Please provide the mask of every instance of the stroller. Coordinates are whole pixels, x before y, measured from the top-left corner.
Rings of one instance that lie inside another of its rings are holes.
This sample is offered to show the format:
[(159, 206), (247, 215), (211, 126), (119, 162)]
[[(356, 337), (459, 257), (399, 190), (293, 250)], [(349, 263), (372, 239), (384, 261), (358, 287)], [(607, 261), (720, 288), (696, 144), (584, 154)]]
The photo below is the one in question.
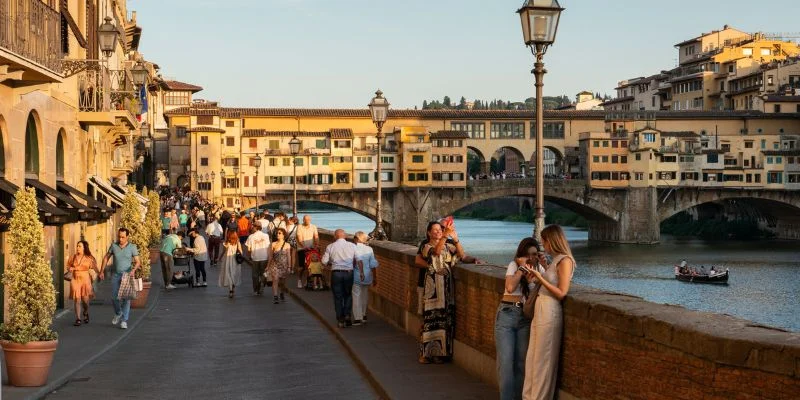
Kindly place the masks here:
[[(320, 253), (317, 249), (311, 249), (306, 251), (306, 257), (305, 255), (304, 266), (308, 272), (307, 281), (306, 279), (305, 289), (314, 291), (319, 290), (328, 290), (329, 286), (326, 280), (324, 270), (321, 266), (321, 262), (317, 265), (312, 265), (312, 257), (316, 256), (318, 262), (322, 257)], [(315, 278), (319, 278), (320, 282), (320, 286), (314, 286)]]
[(172, 285), (178, 285), (187, 284), (191, 289), (195, 286), (194, 282), (195, 282), (192, 270), (191, 261), (192, 257), (191, 253), (184, 248), (176, 248), (173, 252), (174, 267), (182, 266), (186, 268), (184, 270), (174, 271), (173, 270), (171, 282)]

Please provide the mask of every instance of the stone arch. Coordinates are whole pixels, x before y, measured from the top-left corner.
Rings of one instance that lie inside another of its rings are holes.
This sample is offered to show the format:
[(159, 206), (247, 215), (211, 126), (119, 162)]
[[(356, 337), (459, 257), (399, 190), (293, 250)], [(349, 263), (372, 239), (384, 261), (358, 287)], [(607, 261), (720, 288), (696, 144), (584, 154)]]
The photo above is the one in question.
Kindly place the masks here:
[[(563, 153), (558, 148), (551, 146), (544, 146), (544, 151), (545, 155), (544, 162), (544, 172), (546, 176), (553, 177), (557, 177), (566, 172), (566, 170), (564, 166), (565, 158)], [(534, 150), (529, 160), (529, 166), (531, 172), (535, 169), (536, 159), (536, 153)]]
[[(486, 173), (488, 172), (488, 163), (484, 154), (481, 150), (476, 147), (472, 146), (467, 146), (467, 173), (471, 175), (476, 175)], [(476, 162), (472, 157), (473, 153), (477, 158), (477, 165), (473, 164)]]
[(41, 121), (37, 112), (33, 109), (28, 115), (25, 131), (25, 163), (24, 165), (26, 178), (30, 177), (38, 179), (41, 168), (41, 164), (42, 160), (40, 156), (41, 152), (42, 137), (42, 128)]
[(732, 201), (742, 201), (752, 204), (766, 219), (771, 217), (778, 218), (800, 218), (800, 193), (795, 191), (789, 192), (765, 190), (713, 190), (679, 189), (666, 198), (666, 191), (658, 197), (665, 200), (659, 201), (658, 212), (658, 221), (662, 222), (679, 213), (708, 203), (722, 203)]
[(58, 131), (56, 142), (56, 179), (60, 181), (64, 181), (65, 171), (65, 156), (66, 158), (65, 139), (66, 133), (63, 128)]
[(7, 143), (9, 143), (9, 139), (7, 136), (7, 129), (6, 122), (3, 116), (0, 114), (0, 178), (5, 177), (6, 167), (6, 154), (8, 153), (6, 150)]
[(190, 178), (188, 175), (182, 174), (177, 179), (177, 187), (179, 190), (189, 186), (191, 181), (190, 182)]
[(498, 172), (503, 171), (507, 173), (521, 173), (520, 163), (525, 163), (525, 158), (522, 152), (514, 146), (501, 146), (494, 151), (490, 160), (489, 161), (497, 160), (499, 170)]

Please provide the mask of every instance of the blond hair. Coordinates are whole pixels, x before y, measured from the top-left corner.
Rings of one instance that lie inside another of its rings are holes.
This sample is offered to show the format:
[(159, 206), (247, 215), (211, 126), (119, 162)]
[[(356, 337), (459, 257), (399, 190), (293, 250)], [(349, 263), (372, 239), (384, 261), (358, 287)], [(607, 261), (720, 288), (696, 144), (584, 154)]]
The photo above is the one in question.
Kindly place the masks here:
[(355, 233), (354, 237), (357, 238), (358, 242), (366, 244), (368, 241), (368, 236), (365, 232), (361, 231), (359, 231)]
[(549, 225), (542, 230), (541, 235), (542, 241), (549, 243), (551, 249), (554, 254), (558, 255), (562, 254), (571, 256), (572, 254), (570, 248), (563, 230), (559, 225)]

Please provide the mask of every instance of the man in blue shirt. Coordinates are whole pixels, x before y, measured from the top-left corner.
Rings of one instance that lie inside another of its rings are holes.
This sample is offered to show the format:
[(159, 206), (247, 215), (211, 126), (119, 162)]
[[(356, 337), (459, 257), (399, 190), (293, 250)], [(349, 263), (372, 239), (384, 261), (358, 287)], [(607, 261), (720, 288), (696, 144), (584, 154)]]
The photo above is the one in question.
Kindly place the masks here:
[(120, 329), (127, 329), (127, 321), (129, 317), (130, 309), (130, 300), (119, 300), (118, 295), (123, 273), (127, 272), (133, 275), (139, 267), (140, 269), (140, 262), (138, 250), (135, 245), (129, 242), (129, 233), (128, 229), (123, 227), (118, 230), (118, 242), (112, 243), (103, 259), (102, 264), (103, 268), (100, 273), (100, 279), (104, 279), (105, 266), (113, 256), (112, 277), (112, 301), (114, 308), (115, 316), (112, 320), (113, 325), (120, 324)]
[(378, 262), (375, 257), (373, 249), (367, 245), (368, 235), (362, 231), (358, 231), (354, 236), (354, 242), (356, 245), (356, 267), (353, 274), (354, 280), (352, 291), (354, 325), (360, 325), (366, 322), (367, 317), (366, 314), (368, 302), (368, 286), (377, 284), (377, 278), (374, 273), (374, 269), (378, 267)]
[(352, 243), (346, 241), (344, 229), (337, 229), (334, 234), (336, 239), (334, 243), (328, 245), (323, 256), (322, 260), (323, 265), (331, 264), (332, 274), (331, 283), (338, 326), (341, 328), (352, 326), (352, 289), (354, 278), (353, 271), (355, 263), (356, 251), (356, 246)]

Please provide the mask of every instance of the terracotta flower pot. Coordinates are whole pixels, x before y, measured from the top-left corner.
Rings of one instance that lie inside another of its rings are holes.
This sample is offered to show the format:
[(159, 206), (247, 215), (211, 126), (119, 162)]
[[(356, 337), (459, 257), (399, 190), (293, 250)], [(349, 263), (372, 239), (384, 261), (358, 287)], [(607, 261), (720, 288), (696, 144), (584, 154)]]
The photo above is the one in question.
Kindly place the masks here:
[(160, 249), (158, 248), (150, 248), (149, 251), (149, 257), (150, 265), (153, 266), (159, 263), (160, 259), (159, 255), (160, 253)]
[(2, 340), (0, 344), (3, 348), (8, 379), (10, 385), (21, 387), (31, 387), (42, 386), (46, 384), (53, 358), (55, 352), (58, 344), (58, 340), (46, 341), (36, 341), (23, 344)]
[(146, 281), (147, 282), (143, 282), (143, 290), (137, 294), (137, 298), (131, 301), (131, 307), (138, 309), (145, 308), (147, 301), (150, 289), (152, 284)]

